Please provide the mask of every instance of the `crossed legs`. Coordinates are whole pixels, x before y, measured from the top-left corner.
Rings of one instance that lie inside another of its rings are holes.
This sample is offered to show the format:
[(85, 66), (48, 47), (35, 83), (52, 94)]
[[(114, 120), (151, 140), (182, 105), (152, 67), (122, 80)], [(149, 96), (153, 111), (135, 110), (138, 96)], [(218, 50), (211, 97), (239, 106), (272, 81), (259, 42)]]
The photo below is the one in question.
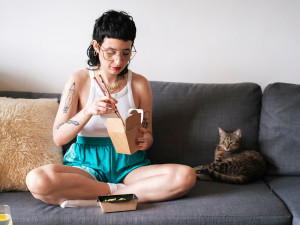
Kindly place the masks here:
[(85, 199), (83, 200), (94, 199), (100, 195), (133, 193), (137, 195), (139, 202), (149, 202), (169, 200), (181, 197), (189, 191), (194, 185), (196, 181), (196, 174), (192, 168), (184, 165), (172, 164), (153, 165), (140, 167), (130, 172), (123, 181), (127, 186), (124, 188), (111, 193), (108, 184), (94, 180), (94, 178), (88, 173), (78, 168), (62, 165), (55, 165), (51, 164), (37, 168), (28, 173), (26, 180), (27, 185), (34, 197), (43, 201), (49, 204), (59, 205), (66, 200), (79, 199)]
[(169, 200), (181, 197), (182, 196), (189, 192), (190, 189), (195, 185), (196, 179), (196, 175), (192, 168), (184, 165), (172, 164), (162, 164), (160, 165), (153, 165), (141, 167), (134, 170), (126, 176), (123, 182), (128, 186), (124, 188), (115, 192), (114, 194), (118, 194), (133, 193), (137, 195), (139, 199), (139, 202), (152, 202)]

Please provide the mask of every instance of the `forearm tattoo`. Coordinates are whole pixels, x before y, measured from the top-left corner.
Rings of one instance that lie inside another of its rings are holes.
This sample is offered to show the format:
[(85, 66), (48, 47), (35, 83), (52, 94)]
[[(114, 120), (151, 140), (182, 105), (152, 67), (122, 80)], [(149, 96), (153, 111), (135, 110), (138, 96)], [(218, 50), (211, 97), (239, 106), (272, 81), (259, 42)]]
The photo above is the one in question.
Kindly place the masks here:
[(76, 126), (77, 126), (81, 125), (76, 121), (70, 120), (67, 121), (62, 123), (57, 126), (57, 129), (59, 129), (62, 125), (67, 124), (72, 124)]
[(89, 115), (89, 111), (85, 109), (84, 111), (84, 115), (87, 115), (85, 116)]
[(150, 121), (150, 112), (149, 111), (145, 111), (144, 114), (142, 125), (143, 128), (147, 129), (149, 127)]
[(73, 97), (75, 93), (75, 82), (73, 82), (73, 83), (69, 89), (68, 95), (67, 95), (65, 103), (63, 110), (64, 113), (67, 113), (68, 109), (69, 109), (72, 102), (73, 101)]

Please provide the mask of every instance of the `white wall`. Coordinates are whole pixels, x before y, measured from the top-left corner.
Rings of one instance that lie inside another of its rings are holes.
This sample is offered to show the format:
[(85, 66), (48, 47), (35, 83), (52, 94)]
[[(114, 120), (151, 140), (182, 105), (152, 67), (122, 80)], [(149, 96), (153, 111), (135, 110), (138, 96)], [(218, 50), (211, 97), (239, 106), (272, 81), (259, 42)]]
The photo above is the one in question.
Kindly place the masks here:
[(296, 0), (162, 0), (155, 1), (129, 0), (87, 0), (83, 1), (63, 0), (44, 1), (40, 0), (0, 0), (0, 90), (10, 90), (44, 92), (61, 92), (65, 81), (71, 73), (86, 66), (86, 50), (91, 40), (93, 25), (96, 18), (109, 9), (124, 10), (133, 15), (137, 28), (137, 36), (135, 45), (138, 53), (131, 65), (131, 69), (145, 76), (150, 80), (185, 82), (212, 83), (256, 82), (264, 88), (269, 83), (279, 81), (300, 84), (300, 1)]

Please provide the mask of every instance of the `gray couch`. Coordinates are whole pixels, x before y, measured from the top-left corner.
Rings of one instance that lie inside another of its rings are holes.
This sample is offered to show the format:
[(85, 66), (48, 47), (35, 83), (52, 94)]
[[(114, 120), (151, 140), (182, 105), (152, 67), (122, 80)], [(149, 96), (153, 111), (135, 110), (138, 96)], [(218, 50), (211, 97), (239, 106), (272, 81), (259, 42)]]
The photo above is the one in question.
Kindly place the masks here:
[[(197, 181), (196, 186), (184, 197), (176, 200), (156, 203), (147, 203), (139, 204), (136, 211), (112, 213), (103, 213), (100, 208), (95, 207), (87, 208), (69, 208), (63, 209), (57, 206), (48, 205), (33, 198), (29, 192), (10, 192), (0, 193), (0, 203), (10, 205), (12, 213), (14, 225), (23, 224), (93, 224), (139, 224), (173, 225), (178, 224), (209, 224), (216, 225), (221, 224), (232, 225), (251, 224), (280, 225), (287, 224), (300, 225), (300, 85), (279, 83), (269, 84), (262, 93), (261, 87), (253, 83), (223, 84), (194, 84), (163, 82), (151, 82), (154, 100), (153, 119), (154, 144), (147, 154), (153, 163), (180, 163), (195, 166), (212, 162), (215, 148), (218, 141), (218, 125), (226, 130), (234, 130), (240, 127), (243, 131), (242, 147), (248, 149), (255, 149), (261, 151), (269, 164), (264, 179), (245, 185), (239, 185), (201, 181)], [(58, 94), (12, 92), (5, 92), (1, 91), (0, 96), (7, 96), (18, 98), (60, 97)]]

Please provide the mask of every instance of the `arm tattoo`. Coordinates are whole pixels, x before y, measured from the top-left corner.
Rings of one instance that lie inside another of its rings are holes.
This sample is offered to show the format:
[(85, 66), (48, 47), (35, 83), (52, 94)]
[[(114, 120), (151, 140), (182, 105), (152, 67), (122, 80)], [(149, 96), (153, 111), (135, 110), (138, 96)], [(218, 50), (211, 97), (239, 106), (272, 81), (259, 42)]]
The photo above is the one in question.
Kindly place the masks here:
[(70, 120), (67, 121), (62, 123), (57, 126), (57, 129), (59, 129), (62, 125), (67, 124), (72, 124), (76, 126), (77, 126), (81, 125), (76, 121)]
[(73, 97), (75, 93), (75, 82), (73, 82), (73, 83), (69, 89), (69, 92), (66, 98), (66, 99), (63, 111), (65, 113), (67, 113), (68, 109), (69, 109), (73, 99)]
[(150, 112), (149, 111), (145, 111), (144, 114), (142, 125), (143, 129), (144, 127), (145, 129), (149, 127), (150, 121)]
[(84, 115), (87, 115), (85, 116), (89, 115), (89, 111), (85, 109), (84, 111)]

